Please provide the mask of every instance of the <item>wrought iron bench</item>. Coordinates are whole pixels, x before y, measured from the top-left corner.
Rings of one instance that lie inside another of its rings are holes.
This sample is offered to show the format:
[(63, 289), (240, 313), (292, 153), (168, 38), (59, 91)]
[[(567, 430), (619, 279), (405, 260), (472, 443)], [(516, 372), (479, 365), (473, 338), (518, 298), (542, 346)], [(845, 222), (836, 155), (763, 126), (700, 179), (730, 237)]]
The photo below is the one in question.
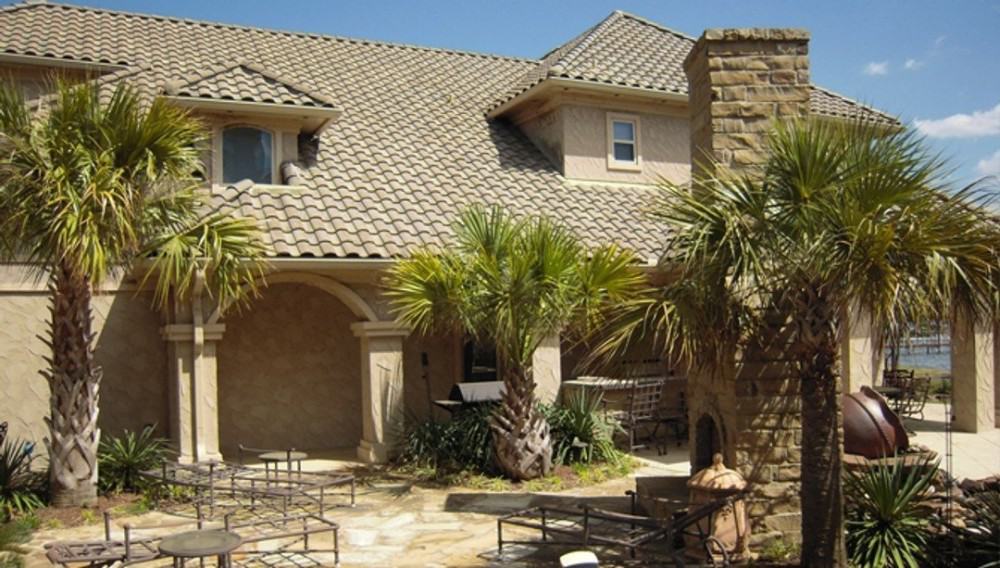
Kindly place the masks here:
[[(705, 531), (705, 520), (718, 511), (732, 504), (740, 495), (736, 494), (687, 510), (678, 511), (673, 518), (666, 519), (635, 515), (635, 497), (632, 492), (632, 515), (582, 505), (577, 509), (541, 506), (520, 510), (500, 517), (497, 522), (498, 554), (503, 555), (503, 546), (512, 544), (544, 546), (623, 548), (633, 558), (640, 554), (651, 556), (664, 555), (677, 567), (684, 567), (685, 548), (682, 541), (685, 537), (694, 538), (705, 549), (706, 559), (715, 556), (714, 565), (729, 566), (729, 559), (724, 547)], [(504, 525), (541, 531), (541, 540), (521, 540), (504, 537)]]

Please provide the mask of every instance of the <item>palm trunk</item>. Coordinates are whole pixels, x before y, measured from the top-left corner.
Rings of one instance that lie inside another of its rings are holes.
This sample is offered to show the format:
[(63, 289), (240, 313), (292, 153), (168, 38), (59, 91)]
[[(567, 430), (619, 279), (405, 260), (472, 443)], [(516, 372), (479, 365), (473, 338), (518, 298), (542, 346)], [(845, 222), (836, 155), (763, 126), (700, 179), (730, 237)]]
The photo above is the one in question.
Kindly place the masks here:
[(801, 460), (802, 566), (810, 568), (847, 566), (844, 532), (842, 473), (843, 436), (840, 391), (840, 378), (836, 372), (838, 351), (831, 310), (820, 294), (810, 295), (811, 304), (805, 309), (809, 316), (804, 327), (806, 336), (800, 356), (803, 361), (802, 374), (802, 456)]
[(97, 450), (100, 432), (97, 426), (99, 386), (101, 375), (93, 360), (92, 336), (91, 291), (89, 282), (66, 265), (62, 265), (56, 270), (52, 285), (50, 370), (45, 373), (50, 387), (50, 416), (47, 420), (50, 436), (46, 441), (50, 459), (50, 488), (54, 506), (78, 506), (93, 503), (96, 499), (97, 477)]
[(534, 383), (530, 378), (530, 369), (521, 368), (511, 365), (505, 365), (504, 374), (505, 389), (500, 405), (494, 415), (490, 426), (493, 432), (497, 461), (502, 471), (513, 480), (526, 480), (546, 476), (552, 471), (552, 445), (548, 423), (536, 405), (534, 390)]

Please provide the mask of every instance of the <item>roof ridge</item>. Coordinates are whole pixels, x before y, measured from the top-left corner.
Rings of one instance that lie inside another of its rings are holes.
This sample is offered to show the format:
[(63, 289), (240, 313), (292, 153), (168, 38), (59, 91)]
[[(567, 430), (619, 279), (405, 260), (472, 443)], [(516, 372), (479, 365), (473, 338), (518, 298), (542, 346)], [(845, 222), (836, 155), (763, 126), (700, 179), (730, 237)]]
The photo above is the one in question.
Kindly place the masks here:
[[(573, 59), (576, 57), (590, 45), (591, 41), (615, 22), (624, 16), (624, 12), (616, 10), (602, 20), (572, 40), (571, 41), (576, 42), (569, 50), (561, 55), (558, 60), (553, 63), (545, 73), (549, 76), (554, 76), (559, 74), (562, 68), (572, 63)], [(565, 46), (569, 44), (562, 44)]]
[(119, 10), (59, 2), (35, 2), (28, 0), (0, 8), (0, 12), (47, 7), (96, 12), (188, 24), (201, 25), (247, 31), (254, 31), (268, 34), (340, 41), (356, 44), (364, 44), (401, 49), (407, 49), (481, 58), (507, 60), (528, 63), (538, 63), (537, 59), (449, 48), (424, 46), (413, 44), (360, 38), (313, 32), (306, 32), (226, 23), (222, 22), (146, 13), (124, 10)]
[(824, 92), (829, 95), (842, 99), (844, 101), (857, 106), (865, 110), (876, 113), (886, 118), (888, 118), (898, 122), (898, 118), (890, 114), (871, 105), (862, 102), (854, 98), (845, 95), (841, 93), (825, 87), (820, 86), (814, 83), (810, 83), (811, 88)]
[(686, 40), (693, 42), (697, 41), (696, 38), (687, 34), (668, 27), (660, 23), (636, 14), (630, 12), (619, 10), (615, 10), (623, 16), (632, 19), (660, 30), (674, 35)]

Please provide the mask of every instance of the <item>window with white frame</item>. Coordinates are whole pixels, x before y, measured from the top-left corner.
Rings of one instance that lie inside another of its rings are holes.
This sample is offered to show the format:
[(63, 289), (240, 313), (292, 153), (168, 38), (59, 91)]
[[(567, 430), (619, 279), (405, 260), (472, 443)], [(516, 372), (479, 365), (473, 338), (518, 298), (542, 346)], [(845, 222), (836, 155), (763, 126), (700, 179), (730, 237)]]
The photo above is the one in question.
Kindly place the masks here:
[(274, 148), (273, 136), (271, 132), (250, 126), (235, 126), (225, 128), (222, 133), (222, 182), (228, 184), (247, 179), (260, 184), (270, 184), (274, 182)]
[(608, 157), (609, 167), (618, 168), (637, 169), (640, 164), (639, 141), (639, 121), (638, 116), (614, 114), (608, 114)]

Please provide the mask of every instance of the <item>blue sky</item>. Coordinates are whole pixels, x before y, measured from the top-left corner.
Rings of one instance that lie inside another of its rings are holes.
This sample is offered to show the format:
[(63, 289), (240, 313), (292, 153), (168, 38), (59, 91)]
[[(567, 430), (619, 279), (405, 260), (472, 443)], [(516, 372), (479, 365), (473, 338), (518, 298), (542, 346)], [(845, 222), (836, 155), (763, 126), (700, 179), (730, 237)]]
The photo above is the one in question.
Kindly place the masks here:
[(227, 22), (536, 58), (602, 19), (615, 8), (629, 11), (696, 37), (705, 27), (760, 26), (804, 26), (812, 31), (811, 53), (814, 82), (881, 108), (919, 126), (933, 146), (952, 159), (958, 182), (1000, 172), (1000, 0), (931, 1), (887, 0), (876, 2), (845, 0), (834, 2), (776, 1), (528, 0), (422, 0), (402, 1), (243, 0), (239, 2), (194, 0), (81, 0), (88, 5)]

